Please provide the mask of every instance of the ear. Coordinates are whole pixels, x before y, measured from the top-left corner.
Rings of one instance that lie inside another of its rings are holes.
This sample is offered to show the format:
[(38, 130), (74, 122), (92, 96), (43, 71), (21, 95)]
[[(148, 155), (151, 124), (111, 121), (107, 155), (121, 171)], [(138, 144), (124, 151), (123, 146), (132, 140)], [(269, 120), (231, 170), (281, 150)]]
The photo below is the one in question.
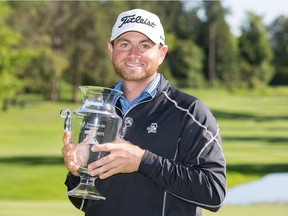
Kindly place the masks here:
[(110, 57), (110, 60), (112, 60), (113, 47), (112, 42), (108, 42), (107, 44), (109, 57)]
[(163, 45), (160, 49), (159, 53), (159, 57), (158, 62), (159, 65), (162, 64), (163, 60), (164, 60), (166, 55), (168, 51), (168, 46), (167, 45)]

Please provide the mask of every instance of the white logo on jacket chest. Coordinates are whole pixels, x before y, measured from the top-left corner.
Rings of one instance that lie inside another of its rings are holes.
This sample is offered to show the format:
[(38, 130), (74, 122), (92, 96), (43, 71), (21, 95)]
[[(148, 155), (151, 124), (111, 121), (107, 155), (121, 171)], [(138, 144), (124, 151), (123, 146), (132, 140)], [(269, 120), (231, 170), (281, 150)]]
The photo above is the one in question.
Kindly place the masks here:
[(157, 133), (157, 129), (158, 125), (157, 123), (150, 123), (152, 124), (148, 127), (147, 128), (148, 133)]

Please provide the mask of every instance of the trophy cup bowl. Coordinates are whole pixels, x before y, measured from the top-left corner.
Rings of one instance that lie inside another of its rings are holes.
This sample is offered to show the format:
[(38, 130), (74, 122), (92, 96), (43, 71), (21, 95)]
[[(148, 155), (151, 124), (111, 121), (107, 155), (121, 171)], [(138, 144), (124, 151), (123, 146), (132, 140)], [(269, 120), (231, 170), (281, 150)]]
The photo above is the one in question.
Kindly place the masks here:
[(95, 185), (95, 180), (97, 177), (90, 176), (87, 166), (92, 162), (110, 153), (107, 152), (91, 152), (91, 146), (115, 141), (117, 137), (121, 136), (126, 129), (127, 125), (131, 127), (131, 120), (125, 123), (124, 127), (121, 127), (123, 121), (117, 114), (115, 110), (115, 105), (118, 99), (122, 95), (121, 91), (103, 87), (91, 86), (79, 86), (82, 94), (83, 100), (82, 106), (72, 112), (67, 109), (63, 109), (60, 114), (63, 119), (64, 117), (64, 131), (71, 131), (71, 138), (70, 142), (76, 145), (74, 152), (74, 157), (75, 155), (77, 165), (79, 165), (78, 171), (80, 178), (80, 184), (72, 190), (68, 191), (67, 195), (80, 198), (96, 200), (105, 200), (105, 197), (100, 194)]

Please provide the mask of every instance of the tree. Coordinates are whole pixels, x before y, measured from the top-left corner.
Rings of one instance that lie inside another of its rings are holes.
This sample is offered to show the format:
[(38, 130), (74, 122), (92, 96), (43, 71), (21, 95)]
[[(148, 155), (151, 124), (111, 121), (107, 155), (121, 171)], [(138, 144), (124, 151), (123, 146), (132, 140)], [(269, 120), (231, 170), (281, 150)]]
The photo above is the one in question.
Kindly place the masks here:
[(240, 66), (239, 61), (239, 56), (238, 41), (236, 37), (232, 34), (230, 28), (225, 20), (225, 17), (220, 17), (217, 27), (216, 52), (216, 58), (215, 56), (216, 61), (215, 66), (216, 64), (216, 79), (229, 88), (239, 87), (242, 85), (240, 72), (239, 67)]
[[(73, 98), (75, 102), (80, 101), (79, 95), (79, 91), (78, 87), (83, 84), (83, 79), (85, 71), (89, 69), (91, 64), (88, 60), (93, 53), (93, 49), (92, 36), (90, 32), (94, 30), (94, 19), (95, 17), (91, 3), (87, 2), (53, 2), (55, 10), (54, 28), (53, 30), (55, 35), (58, 35), (62, 42), (61, 45), (66, 55), (69, 60), (69, 64), (65, 73), (66, 80), (73, 84)], [(93, 73), (93, 69), (89, 72)]]
[(176, 79), (176, 85), (180, 87), (200, 87), (204, 85), (204, 78), (202, 72), (203, 51), (191, 40), (184, 39), (180, 40), (178, 39), (175, 43), (173, 49), (169, 55), (169, 60), (170, 66), (172, 70), (172, 73)]
[(9, 2), (13, 12), (9, 18), (10, 25), (16, 30), (20, 32), (23, 36), (23, 40), (21, 45), (22, 49), (29, 49), (32, 54), (30, 63), (23, 67), (23, 71), (22, 75), (23, 81), (23, 88), (27, 92), (32, 92), (43, 93), (46, 99), (56, 101), (59, 97), (61, 77), (64, 70), (68, 66), (68, 61), (63, 52), (62, 51), (62, 38), (55, 32), (54, 23), (55, 18), (57, 15), (55, 11), (57, 10), (56, 4), (54, 4), (47, 2)]
[(198, 35), (196, 40), (198, 45), (203, 48), (205, 55), (203, 63), (203, 72), (210, 86), (214, 86), (217, 80), (223, 83), (228, 86), (235, 85), (239, 81), (238, 77), (239, 71), (237, 65), (238, 51), (237, 46), (237, 42), (236, 38), (232, 35), (229, 27), (225, 19), (225, 15), (229, 12), (226, 8), (223, 8), (220, 1), (203, 1), (202, 7), (205, 12), (205, 18), (199, 19), (200, 25), (198, 28)]
[[(167, 55), (165, 64), (166, 68), (165, 74), (173, 84), (179, 87), (199, 87), (203, 85), (204, 79), (202, 74), (202, 70), (203, 52), (194, 41), (195, 37), (195, 29), (193, 24), (198, 23), (198, 19), (196, 15), (198, 9), (193, 9), (190, 11), (185, 11), (183, 8), (183, 3), (179, 1), (175, 1), (171, 2), (156, 2), (158, 11), (154, 12), (160, 16), (160, 17), (165, 30), (166, 41), (169, 46), (169, 50)], [(170, 75), (171, 73), (172, 77)]]
[(269, 30), (271, 37), (271, 41), (272, 47), (274, 54), (274, 58), (273, 62), (275, 66), (275, 74), (270, 83), (270, 84), (275, 85), (287, 85), (288, 83), (288, 60), (287, 62), (288, 56), (288, 17), (281, 16), (277, 18), (271, 23)]
[(273, 54), (270, 43), (268, 35), (268, 31), (266, 27), (262, 23), (261, 17), (251, 12), (248, 12), (248, 19), (246, 23), (241, 27), (241, 35), (239, 39), (239, 49), (242, 61), (243, 80), (247, 82), (249, 87), (254, 87), (260, 84), (268, 84), (270, 81), (273, 74), (273, 69), (272, 64)]
[(21, 40), (21, 36), (19, 33), (8, 27), (7, 23), (7, 19), (10, 12), (9, 6), (4, 2), (0, 2), (0, 81), (0, 104), (2, 101), (2, 109), (7, 109), (8, 101), (16, 97), (17, 93), (21, 90), (22, 86), (21, 75), (22, 69), (29, 61), (30, 56), (28, 51), (24, 49), (20, 49)]
[(57, 15), (54, 21), (54, 32), (61, 38), (63, 51), (69, 60), (69, 64), (64, 74), (66, 80), (73, 85), (73, 98), (75, 102), (80, 100), (78, 87), (81, 85), (98, 85), (109, 86), (115, 83), (119, 79), (115, 73), (107, 52), (107, 44), (115, 17), (118, 12), (126, 3), (124, 2), (115, 2), (114, 7), (111, 7), (112, 2), (85, 2), (79, 1), (77, 2), (54, 2), (57, 6), (58, 10), (56, 11)]

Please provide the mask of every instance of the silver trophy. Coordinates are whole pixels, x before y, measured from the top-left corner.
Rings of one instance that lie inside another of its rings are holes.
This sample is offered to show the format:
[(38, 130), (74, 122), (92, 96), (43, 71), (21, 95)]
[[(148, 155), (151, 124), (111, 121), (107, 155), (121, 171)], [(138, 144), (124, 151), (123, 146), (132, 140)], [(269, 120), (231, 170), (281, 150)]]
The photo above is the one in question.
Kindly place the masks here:
[(82, 94), (83, 100), (82, 106), (72, 112), (67, 109), (61, 110), (61, 117), (64, 118), (64, 131), (71, 131), (71, 142), (77, 145), (74, 152), (78, 168), (78, 172), (81, 179), (79, 185), (72, 190), (68, 191), (67, 195), (80, 198), (98, 200), (105, 200), (105, 197), (100, 194), (95, 185), (95, 180), (97, 177), (90, 176), (87, 167), (91, 162), (95, 161), (110, 153), (108, 152), (102, 152), (96, 153), (91, 151), (91, 146), (114, 141), (118, 138), (123, 138), (126, 132), (126, 129), (132, 125), (132, 119), (127, 117), (124, 121), (116, 114), (115, 105), (118, 99), (123, 93), (117, 90), (103, 87), (91, 86), (79, 86)]

